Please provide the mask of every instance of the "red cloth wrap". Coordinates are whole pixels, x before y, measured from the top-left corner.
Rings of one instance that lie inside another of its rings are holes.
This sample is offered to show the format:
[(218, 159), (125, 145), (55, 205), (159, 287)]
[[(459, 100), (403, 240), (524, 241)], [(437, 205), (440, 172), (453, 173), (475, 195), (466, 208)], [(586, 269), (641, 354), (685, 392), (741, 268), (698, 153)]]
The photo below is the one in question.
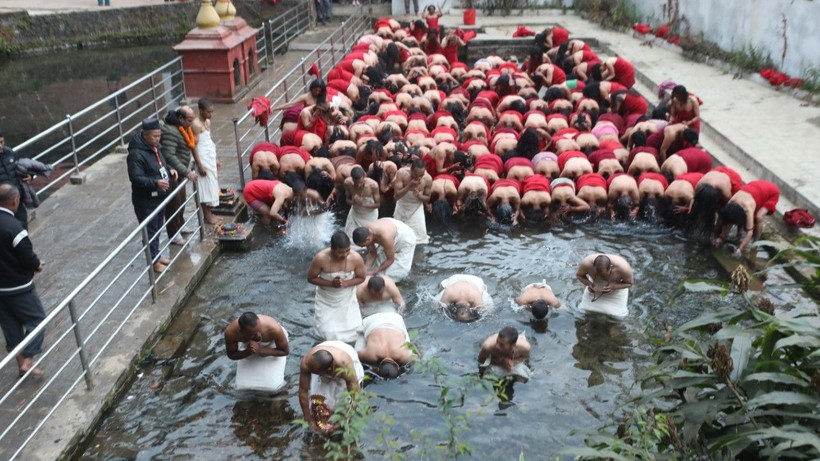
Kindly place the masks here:
[(528, 167), (533, 169), (533, 166), (531, 160), (521, 157), (512, 157), (507, 160), (504, 164), (504, 168), (505, 174), (513, 167), (520, 166)]
[(714, 168), (714, 171), (720, 172), (725, 174), (729, 177), (731, 182), (732, 194), (734, 194), (740, 190), (743, 186), (743, 182), (742, 178), (739, 173), (732, 169), (724, 166), (719, 166)]
[(762, 208), (766, 208), (768, 212), (767, 214), (773, 214), (780, 197), (780, 190), (776, 185), (770, 182), (762, 180), (756, 180), (750, 182), (742, 187), (741, 190), (750, 194), (754, 199), (756, 206), (755, 213)]
[(580, 191), (584, 187), (601, 187), (608, 190), (607, 180), (601, 174), (595, 173), (586, 173), (577, 178), (576, 183), (576, 191)]
[(246, 184), (243, 190), (243, 196), (246, 203), (250, 205), (254, 201), (260, 201), (270, 206), (273, 204), (273, 190), (281, 182), (277, 180), (252, 180)]
[(455, 187), (458, 188), (460, 184), (459, 180), (454, 176), (447, 174), (442, 173), (442, 174), (437, 175), (435, 179), (438, 180), (444, 180), (449, 181), (454, 184)]
[(559, 168), (562, 172), (566, 164), (570, 159), (575, 158), (582, 158), (587, 159), (587, 155), (582, 152), (578, 151), (565, 151), (559, 155), (557, 161)]
[(494, 171), (498, 174), (501, 174), (503, 170), (503, 166), (502, 159), (498, 156), (492, 153), (481, 155), (475, 158), (474, 169), (486, 169)]
[(286, 155), (295, 154), (300, 156), (306, 162), (311, 159), (311, 155), (305, 150), (295, 146), (282, 146), (280, 150), (278, 157), (280, 159)]
[(635, 114), (644, 115), (649, 111), (649, 106), (646, 100), (640, 95), (632, 93), (628, 93), (624, 96), (624, 100), (619, 109), (619, 113), (626, 118), (630, 115)]
[(704, 173), (698, 173), (689, 172), (678, 176), (674, 180), (683, 180), (688, 182), (695, 188), (700, 180), (704, 175)]
[(247, 107), (251, 112), (257, 123), (261, 126), (267, 126), (270, 114), (272, 113), (270, 101), (265, 97), (255, 97), (248, 103)]
[(592, 152), (588, 157), (588, 159), (592, 165), (594, 170), (597, 171), (598, 168), (601, 161), (605, 159), (617, 159), (614, 153), (611, 149), (599, 149)]
[(654, 180), (658, 181), (662, 184), (664, 191), (668, 186), (668, 182), (666, 178), (662, 174), (658, 173), (650, 172), (645, 172), (640, 175), (637, 181), (638, 186), (645, 180)]
[(520, 196), (521, 192), (521, 184), (518, 180), (514, 179), (503, 178), (498, 180), (492, 185), (490, 193), (494, 193), (498, 189), (502, 187), (514, 187)]
[(628, 169), (635, 157), (639, 153), (647, 153), (653, 155), (655, 159), (659, 161), (659, 154), (657, 149), (651, 147), (645, 146), (634, 147), (630, 153), (626, 163), (626, 168)]
[(606, 149), (613, 150), (624, 149), (624, 146), (617, 140), (611, 139), (607, 139), (599, 142), (599, 149)]
[(555, 25), (552, 29), (552, 46), (559, 46), (565, 42), (569, 40), (569, 31)]
[(262, 151), (266, 151), (274, 153), (277, 157), (279, 157), (278, 153), (280, 149), (278, 145), (268, 142), (264, 142), (259, 144), (258, 144), (251, 149), (249, 157), (249, 163), (253, 164), (254, 157), (256, 153)]
[(465, 179), (467, 177), (477, 177), (481, 178), (484, 182), (486, 186), (488, 191), (490, 190), (491, 186), (490, 182), (487, 179), (480, 175), (475, 174), (475, 173), (468, 172), (464, 174)]
[(549, 179), (542, 175), (537, 174), (528, 177), (524, 179), (522, 183), (523, 189), (524, 194), (531, 191), (537, 191), (549, 193), (551, 192), (550, 183)]
[(675, 154), (681, 157), (687, 165), (687, 172), (695, 172), (704, 174), (711, 170), (713, 166), (713, 161), (711, 155), (703, 150), (695, 147), (678, 150)]
[[(633, 65), (629, 61), (619, 56), (614, 63), (613, 67), (615, 75), (613, 80), (627, 88), (631, 88), (635, 83), (635, 70)], [(616, 91), (613, 87), (612, 92)]]

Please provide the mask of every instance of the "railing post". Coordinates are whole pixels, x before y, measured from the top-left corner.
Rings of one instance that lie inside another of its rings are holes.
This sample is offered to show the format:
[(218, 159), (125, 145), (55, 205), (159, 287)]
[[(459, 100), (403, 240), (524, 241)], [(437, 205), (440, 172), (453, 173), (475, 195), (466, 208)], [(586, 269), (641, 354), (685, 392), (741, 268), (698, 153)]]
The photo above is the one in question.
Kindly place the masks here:
[[(160, 112), (157, 99), (155, 81), (153, 72), (150, 77), (151, 91), (155, 114), (158, 119), (160, 119)], [(184, 77), (183, 80), (184, 82)]]
[[(179, 61), (179, 72), (181, 81), (183, 96), (183, 98), (187, 98), (187, 89), (185, 83), (184, 71), (182, 59), (180, 56)], [(173, 81), (171, 81), (172, 86), (173, 85)]]
[(286, 77), (283, 81), (283, 85), (285, 102), (290, 102), (289, 93), (289, 88), (287, 79)]
[(242, 156), (242, 152), (240, 144), (240, 139), (238, 131), (238, 119), (234, 117), (233, 121), (235, 138), (236, 150), (236, 156), (239, 170), (239, 174), (240, 188), (244, 189), (245, 185), (244, 168)]
[(156, 302), (158, 295), (156, 284), (156, 277), (153, 268), (154, 261), (153, 260), (150, 249), (150, 240), (148, 234), (147, 228), (145, 225), (141, 231), (145, 254), (148, 265), (148, 276), (151, 287), (152, 303)]
[[(302, 78), (303, 84), (306, 88), (308, 84), (307, 81), (307, 75), (305, 67), (305, 60), (303, 57), (300, 64), (302, 73)], [(318, 62), (321, 64), (321, 61)]]
[(348, 47), (347, 42), (348, 36), (347, 38), (346, 25), (347, 20), (344, 20), (341, 25), (342, 37), (343, 53), (347, 51)]
[(91, 375), (89, 363), (86, 356), (84, 347), (85, 341), (81, 332), (76, 311), (74, 300), (72, 299), (68, 305), (69, 312), (72, 323), (72, 327), (77, 345), (79, 349), (79, 356), (82, 368), (84, 372), (84, 377), (87, 389), (92, 390), (94, 386)]
[(71, 141), (72, 154), (74, 163), (74, 170), (75, 174), (79, 174), (79, 164), (78, 157), (76, 149), (76, 143), (74, 133), (73, 125), (73, 121), (71, 115), (67, 113), (66, 117), (68, 121), (70, 135)]
[(119, 99), (117, 95), (114, 96), (115, 102), (116, 113), (118, 129), (120, 138), (120, 145), (125, 145), (124, 138), (122, 123), (122, 119), (120, 109)]
[(268, 61), (268, 65), (271, 66), (273, 65), (273, 34), (272, 36), (273, 30), (272, 19), (269, 19), (266, 24), (267, 24), (268, 30), (268, 35), (270, 39), (269, 44), (270, 42), (270, 49), (271, 47), (270, 53), (267, 54)]
[(198, 183), (196, 180), (192, 182), (195, 203), (197, 212), (197, 216), (199, 228), (199, 233), (200, 241), (205, 241), (204, 214), (198, 191)]
[(333, 65), (329, 67), (331, 67), (335, 66), (337, 64), (336, 59), (336, 52), (335, 47), (334, 34), (331, 34), (330, 39), (331, 54), (332, 60)]

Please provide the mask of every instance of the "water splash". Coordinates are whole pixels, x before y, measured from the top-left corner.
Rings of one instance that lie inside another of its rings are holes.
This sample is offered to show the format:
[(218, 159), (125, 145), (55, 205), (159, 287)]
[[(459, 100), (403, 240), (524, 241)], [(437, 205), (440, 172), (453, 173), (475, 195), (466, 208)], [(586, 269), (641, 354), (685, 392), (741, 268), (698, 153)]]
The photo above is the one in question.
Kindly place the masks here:
[(286, 248), (301, 250), (317, 251), (328, 246), (332, 235), (336, 230), (335, 216), (329, 212), (322, 212), (315, 210), (307, 209), (304, 214), (298, 214), (289, 218), (282, 245)]

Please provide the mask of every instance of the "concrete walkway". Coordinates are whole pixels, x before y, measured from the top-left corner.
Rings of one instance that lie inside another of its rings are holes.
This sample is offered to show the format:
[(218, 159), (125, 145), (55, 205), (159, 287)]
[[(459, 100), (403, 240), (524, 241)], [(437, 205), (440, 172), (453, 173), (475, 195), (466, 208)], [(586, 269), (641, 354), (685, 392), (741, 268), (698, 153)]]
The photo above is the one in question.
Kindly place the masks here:
[[(516, 25), (523, 24), (539, 30), (546, 24), (561, 23), (576, 36), (596, 37), (611, 50), (630, 59), (640, 71), (640, 90), (650, 97), (657, 83), (670, 78), (684, 84), (703, 98), (704, 144), (721, 162), (740, 170), (747, 181), (759, 177), (781, 183), (788, 200), (782, 200), (780, 208), (784, 210), (797, 206), (810, 208), (819, 218), (820, 191), (813, 178), (820, 161), (807, 147), (820, 145), (820, 108), (805, 105), (791, 96), (748, 80), (734, 80), (730, 73), (686, 60), (675, 50), (643, 46), (642, 41), (631, 36), (603, 30), (574, 16), (557, 11), (537, 16), (498, 18), (479, 17), (478, 25), (497, 25), (496, 33), (509, 36)], [(31, 228), (35, 250), (47, 263), (45, 272), (37, 276), (36, 283), (45, 305), (51, 308), (87, 276), (122, 239), (136, 223), (130, 203), (123, 155), (110, 155), (87, 170), (88, 182), (82, 186), (66, 186), (44, 201)], [(82, 384), (57, 411), (19, 458), (29, 460), (49, 460), (58, 458), (67, 447), (91, 429), (120, 383), (131, 378), (131, 370), (146, 345), (150, 345), (206, 269), (216, 251), (212, 241), (194, 240), (163, 283), (158, 303), (145, 302), (122, 334), (118, 336), (94, 371), (95, 389), (87, 392)], [(235, 104), (217, 106), (213, 129), (223, 167), (220, 175), (222, 184), (236, 184), (238, 176), (231, 119), (245, 113), (248, 98), (264, 93), (286, 70), (299, 63), (302, 52), (294, 51), (276, 58), (274, 65), (263, 73), (261, 83), (244, 99)], [(0, 411), (0, 426), (5, 427), (21, 408), (4, 405)], [(299, 39), (301, 44), (320, 42), (332, 28), (326, 27)], [(0, 459), (6, 459), (20, 438), (8, 437), (0, 447)], [(7, 389), (16, 381), (12, 373), (4, 372), (0, 377), (0, 388)], [(113, 7), (162, 2), (112, 0)], [(38, 382), (26, 382), (21, 389), (21, 394), (29, 395), (40, 386)], [(80, 1), (38, 2), (37, 8), (53, 4), (66, 8)], [(459, 26), (461, 17), (447, 16), (441, 19), (444, 26)], [(64, 318), (47, 336), (46, 345), (55, 340), (54, 331), (69, 324)], [(0, 0), (0, 6), (28, 6), (28, 2)], [(95, 326), (102, 318), (87, 318), (85, 327)], [(45, 363), (45, 370), (54, 372), (54, 363)], [(21, 425), (30, 429), (31, 420)], [(95, 8), (95, 1), (85, 0)], [(51, 402), (57, 396), (47, 396)]]

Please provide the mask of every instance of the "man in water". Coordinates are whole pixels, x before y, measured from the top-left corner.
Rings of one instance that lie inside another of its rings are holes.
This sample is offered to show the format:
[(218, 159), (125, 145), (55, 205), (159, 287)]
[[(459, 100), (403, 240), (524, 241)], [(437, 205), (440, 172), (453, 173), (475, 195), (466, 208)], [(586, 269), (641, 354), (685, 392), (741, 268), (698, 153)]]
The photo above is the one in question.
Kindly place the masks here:
[(407, 364), (414, 356), (408, 345), (409, 337), (404, 321), (401, 315), (391, 312), (382, 312), (367, 317), (364, 321), (364, 335), (366, 344), (363, 350), (356, 351), (361, 361), (373, 365), (377, 374), (386, 379), (394, 379), (399, 375), (401, 367)]
[(360, 391), (360, 383), (364, 376), (364, 371), (357, 354), (351, 346), (338, 341), (326, 341), (309, 350), (301, 362), (298, 397), (303, 416), (312, 431), (326, 433), (332, 433), (338, 426), (328, 422), (339, 396), (343, 392), (354, 393)]
[(457, 274), (440, 282), (443, 290), (438, 297), (440, 306), (444, 308), (449, 316), (461, 322), (469, 322), (478, 319), (490, 306), (491, 301), (484, 283), (479, 277), (463, 274)]
[(398, 282), (408, 275), (411, 268), (415, 250), (416, 240), (415, 234), (411, 228), (402, 222), (392, 218), (382, 218), (370, 223), (365, 226), (356, 228), (353, 232), (353, 239), (354, 243), (367, 249), (366, 267), (369, 275), (386, 274)]
[(592, 254), (581, 260), (576, 276), (586, 288), (581, 305), (581, 310), (596, 312), (600, 312), (619, 317), (623, 317), (627, 315), (628, 288), (633, 285), (633, 271), (628, 262), (621, 256), (609, 254)]
[(531, 311), (533, 317), (537, 320), (544, 320), (551, 309), (560, 307), (561, 303), (554, 294), (550, 286), (543, 281), (538, 283), (534, 283), (526, 286), (520, 295), (514, 300), (518, 305), (525, 306), (524, 308)]
[[(241, 360), (254, 355), (262, 357), (283, 357), (289, 355), (289, 344), (285, 330), (274, 318), (264, 315), (258, 315), (252, 312), (245, 312), (237, 319), (232, 321), (225, 329), (224, 334), (227, 356), (232, 360)], [(240, 350), (239, 343), (245, 343), (245, 348)]]
[(426, 226), (424, 207), (430, 201), (432, 178), (426, 171), (426, 164), (420, 159), (415, 159), (410, 167), (404, 167), (398, 170), (393, 184), (396, 207), (394, 214), (395, 219), (403, 222), (412, 228), (417, 238), (417, 244), (425, 244), (429, 242)]
[(364, 283), (360, 284), (357, 288), (357, 298), (364, 317), (366, 317), (370, 314), (381, 312), (398, 312), (401, 316), (405, 307), (405, 303), (401, 294), (395, 283), (390, 277), (375, 275), (367, 278)]
[(312, 260), (307, 277), (309, 282), (317, 286), (314, 308), (316, 327), (322, 337), (329, 340), (336, 340), (351, 343), (355, 341), (362, 323), (362, 319), (356, 294), (356, 287), (365, 280), (365, 268), (364, 261), (358, 253), (350, 251), (351, 243), (349, 237), (342, 231), (337, 231), (332, 235), (329, 248), (319, 251)]
[(482, 345), (478, 357), (479, 369), (482, 374), (487, 370), (499, 378), (510, 377), (517, 382), (528, 382), (531, 372), (524, 362), (528, 360), (531, 348), (530, 344), (525, 337), (518, 332), (514, 327), (508, 326), (503, 328), (497, 333), (487, 338)]

